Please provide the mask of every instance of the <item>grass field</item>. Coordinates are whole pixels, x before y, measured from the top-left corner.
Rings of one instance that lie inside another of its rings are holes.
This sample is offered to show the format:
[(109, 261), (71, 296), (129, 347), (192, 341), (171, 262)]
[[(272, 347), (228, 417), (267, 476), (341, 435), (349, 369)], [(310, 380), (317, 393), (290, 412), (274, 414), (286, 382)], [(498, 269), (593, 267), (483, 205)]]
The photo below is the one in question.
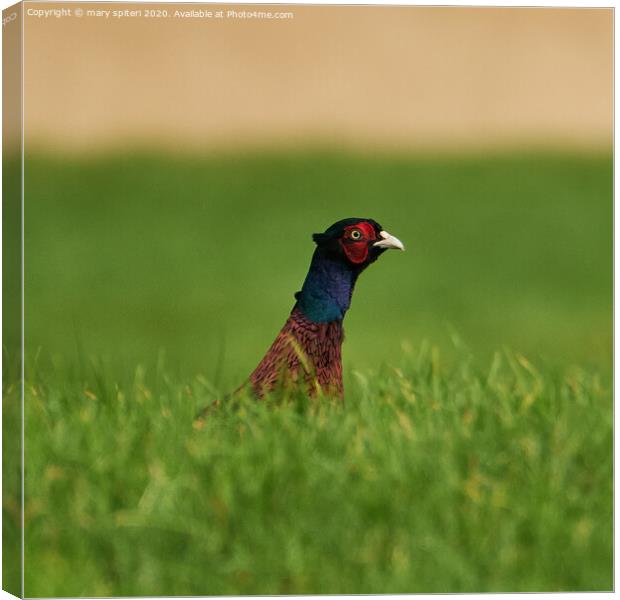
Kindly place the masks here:
[[(611, 402), (612, 308), (612, 165), (610, 156), (526, 155), (433, 159), (302, 153), (286, 156), (163, 157), (143, 154), (63, 160), (34, 155), (26, 161), (26, 595), (33, 596), (501, 591), (604, 590), (612, 587), (612, 406)], [(361, 277), (345, 327), (345, 407), (298, 398), (225, 408), (198, 430), (191, 425), (195, 410), (242, 381), (261, 356), (286, 317), (305, 274), (312, 249), (310, 234), (345, 216), (372, 216), (407, 244), (407, 253), (389, 253)], [(5, 419), (18, 409), (18, 388), (9, 382), (3, 399)], [(5, 496), (5, 527), (11, 527), (17, 498)]]
[(398, 366), (357, 374), (346, 407), (294, 398), (284, 405), (249, 402), (211, 417), (203, 429), (192, 429), (193, 413), (218, 395), (201, 376), (182, 382), (169, 377), (163, 367), (150, 375), (137, 368), (133, 381), (121, 385), (101, 367), (60, 381), (43, 377), (29, 383), (27, 398), (27, 458), (26, 592), (30, 596), (243, 594), (602, 590), (612, 588), (612, 428), (610, 394), (597, 376), (582, 370), (540, 372), (520, 356), (499, 353), (485, 371), (476, 369), (465, 354), (453, 369), (445, 369), (437, 352), (428, 348), (404, 354)]

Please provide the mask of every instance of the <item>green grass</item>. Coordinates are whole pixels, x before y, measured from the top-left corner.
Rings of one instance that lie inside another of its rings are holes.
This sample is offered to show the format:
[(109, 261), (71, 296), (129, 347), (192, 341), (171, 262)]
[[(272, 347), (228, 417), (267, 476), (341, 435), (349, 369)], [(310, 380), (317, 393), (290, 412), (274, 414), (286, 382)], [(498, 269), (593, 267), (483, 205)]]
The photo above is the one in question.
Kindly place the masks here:
[[(600, 590), (612, 587), (611, 551), (612, 163), (610, 155), (517, 155), (433, 158), (316, 153), (175, 157), (130, 154), (73, 159), (34, 155), (26, 159), (26, 594), (31, 596), (502, 591)], [(224, 409), (198, 431), (191, 424), (196, 409), (239, 384), (256, 364), (283, 323), (305, 275), (312, 250), (311, 234), (348, 215), (373, 217), (407, 244), (407, 253), (388, 253), (361, 277), (347, 318), (344, 354), (346, 407), (300, 399)], [(17, 531), (19, 471), (5, 464), (4, 532)], [(3, 413), (7, 424), (19, 408), (15, 374), (6, 371)], [(6, 364), (10, 364), (15, 329), (5, 324)]]
[(612, 586), (612, 424), (610, 392), (596, 375), (581, 369), (540, 372), (523, 357), (507, 352), (497, 354), (487, 369), (477, 369), (465, 351), (453, 367), (445, 367), (436, 348), (404, 349), (399, 367), (354, 374), (346, 405), (296, 398), (258, 403), (249, 400), (215, 413), (201, 430), (191, 427), (194, 413), (219, 394), (200, 376), (182, 382), (167, 374), (163, 366), (150, 374), (140, 367), (124, 384), (118, 384), (101, 364), (58, 380), (51, 374), (35, 378), (27, 385), (26, 594), (30, 596), (156, 595), (610, 590)]
[(283, 323), (306, 273), (313, 247), (310, 235), (347, 216), (372, 216), (407, 245), (406, 253), (389, 253), (361, 277), (347, 321), (345, 364), (360, 369), (399, 359), (401, 341), (430, 339), (448, 353), (454, 330), (485, 360), (498, 348), (509, 344), (539, 361), (561, 364), (571, 362), (609, 370), (611, 353), (612, 249), (612, 164), (609, 156), (515, 156), (426, 159), (402, 157), (366, 157), (332, 154), (297, 154), (208, 158), (131, 155), (67, 161), (34, 157), (26, 161), (26, 334), (29, 347), (74, 360), (81, 354), (117, 359), (120, 364), (154, 362), (161, 348), (166, 350), (168, 362), (190, 376), (198, 371), (224, 387), (237, 385), (254, 366)]

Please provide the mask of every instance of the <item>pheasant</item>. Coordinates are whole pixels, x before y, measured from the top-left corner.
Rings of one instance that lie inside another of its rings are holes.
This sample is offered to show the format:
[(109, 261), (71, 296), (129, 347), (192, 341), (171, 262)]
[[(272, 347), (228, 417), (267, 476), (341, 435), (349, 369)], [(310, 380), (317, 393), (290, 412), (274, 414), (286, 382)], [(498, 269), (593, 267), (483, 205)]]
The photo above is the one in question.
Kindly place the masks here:
[[(405, 250), (402, 242), (388, 233), (375, 220), (360, 218), (347, 218), (334, 223), (324, 233), (317, 233), (312, 236), (316, 245), (308, 273), (300, 291), (295, 294), (296, 302), (286, 322), (269, 349), (245, 383), (237, 389), (235, 393), (248, 388), (258, 399), (280, 386), (291, 386), (303, 389), (311, 396), (321, 393), (342, 398), (343, 392), (341, 349), (344, 337), (343, 320), (350, 305), (355, 284), (360, 273), (388, 249)], [(210, 412), (208, 408), (200, 413), (199, 418)], [(221, 402), (217, 402), (209, 408), (216, 408)]]
[(354, 287), (360, 273), (389, 248), (404, 250), (402, 242), (388, 233), (373, 219), (349, 218), (334, 223), (323, 233), (314, 234), (313, 239), (316, 245), (308, 273), (300, 291), (295, 294), (296, 302), (289, 317), (266, 354), (249, 377), (248, 383), (259, 398), (279, 385), (288, 384), (303, 385), (309, 395), (314, 395), (320, 391), (327, 395), (343, 396), (341, 349), (344, 337), (343, 320), (350, 305)]

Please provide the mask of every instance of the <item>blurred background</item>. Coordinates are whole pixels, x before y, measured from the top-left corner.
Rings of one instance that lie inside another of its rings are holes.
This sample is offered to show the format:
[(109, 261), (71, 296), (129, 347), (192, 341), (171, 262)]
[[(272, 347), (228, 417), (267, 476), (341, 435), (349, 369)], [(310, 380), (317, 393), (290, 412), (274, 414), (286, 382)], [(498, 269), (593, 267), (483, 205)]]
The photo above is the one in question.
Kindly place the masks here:
[[(612, 341), (612, 80), (613, 14), (611, 9), (428, 8), (373, 6), (241, 6), (231, 8), (293, 13), (286, 19), (174, 17), (177, 10), (231, 10), (229, 5), (70, 4), (84, 10), (82, 17), (35, 17), (36, 9), (64, 8), (70, 5), (28, 3), (25, 19), (26, 266), (26, 333), (29, 352), (47, 360), (70, 363), (86, 353), (126, 365), (155, 362), (163, 351), (169, 365), (187, 374), (202, 373), (223, 387), (237, 384), (251, 371), (283, 323), (305, 275), (313, 248), (310, 235), (347, 216), (372, 217), (405, 242), (407, 253), (389, 253), (361, 278), (346, 324), (345, 370), (363, 369), (397, 361), (404, 348), (427, 340), (449, 355), (455, 343), (465, 344), (482, 362), (504, 345), (549, 364), (579, 362), (609, 373)], [(139, 17), (89, 16), (87, 9), (110, 10), (141, 10)], [(146, 16), (148, 10), (168, 11), (162, 18)]]

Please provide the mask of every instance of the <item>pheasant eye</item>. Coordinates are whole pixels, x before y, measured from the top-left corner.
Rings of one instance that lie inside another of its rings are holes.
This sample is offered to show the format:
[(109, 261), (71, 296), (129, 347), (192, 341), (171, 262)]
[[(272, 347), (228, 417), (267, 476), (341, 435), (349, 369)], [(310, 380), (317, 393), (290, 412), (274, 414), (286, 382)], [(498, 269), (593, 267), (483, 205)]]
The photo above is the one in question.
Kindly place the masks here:
[(356, 240), (360, 239), (362, 236), (361, 232), (357, 230), (353, 230), (350, 234), (351, 239)]

